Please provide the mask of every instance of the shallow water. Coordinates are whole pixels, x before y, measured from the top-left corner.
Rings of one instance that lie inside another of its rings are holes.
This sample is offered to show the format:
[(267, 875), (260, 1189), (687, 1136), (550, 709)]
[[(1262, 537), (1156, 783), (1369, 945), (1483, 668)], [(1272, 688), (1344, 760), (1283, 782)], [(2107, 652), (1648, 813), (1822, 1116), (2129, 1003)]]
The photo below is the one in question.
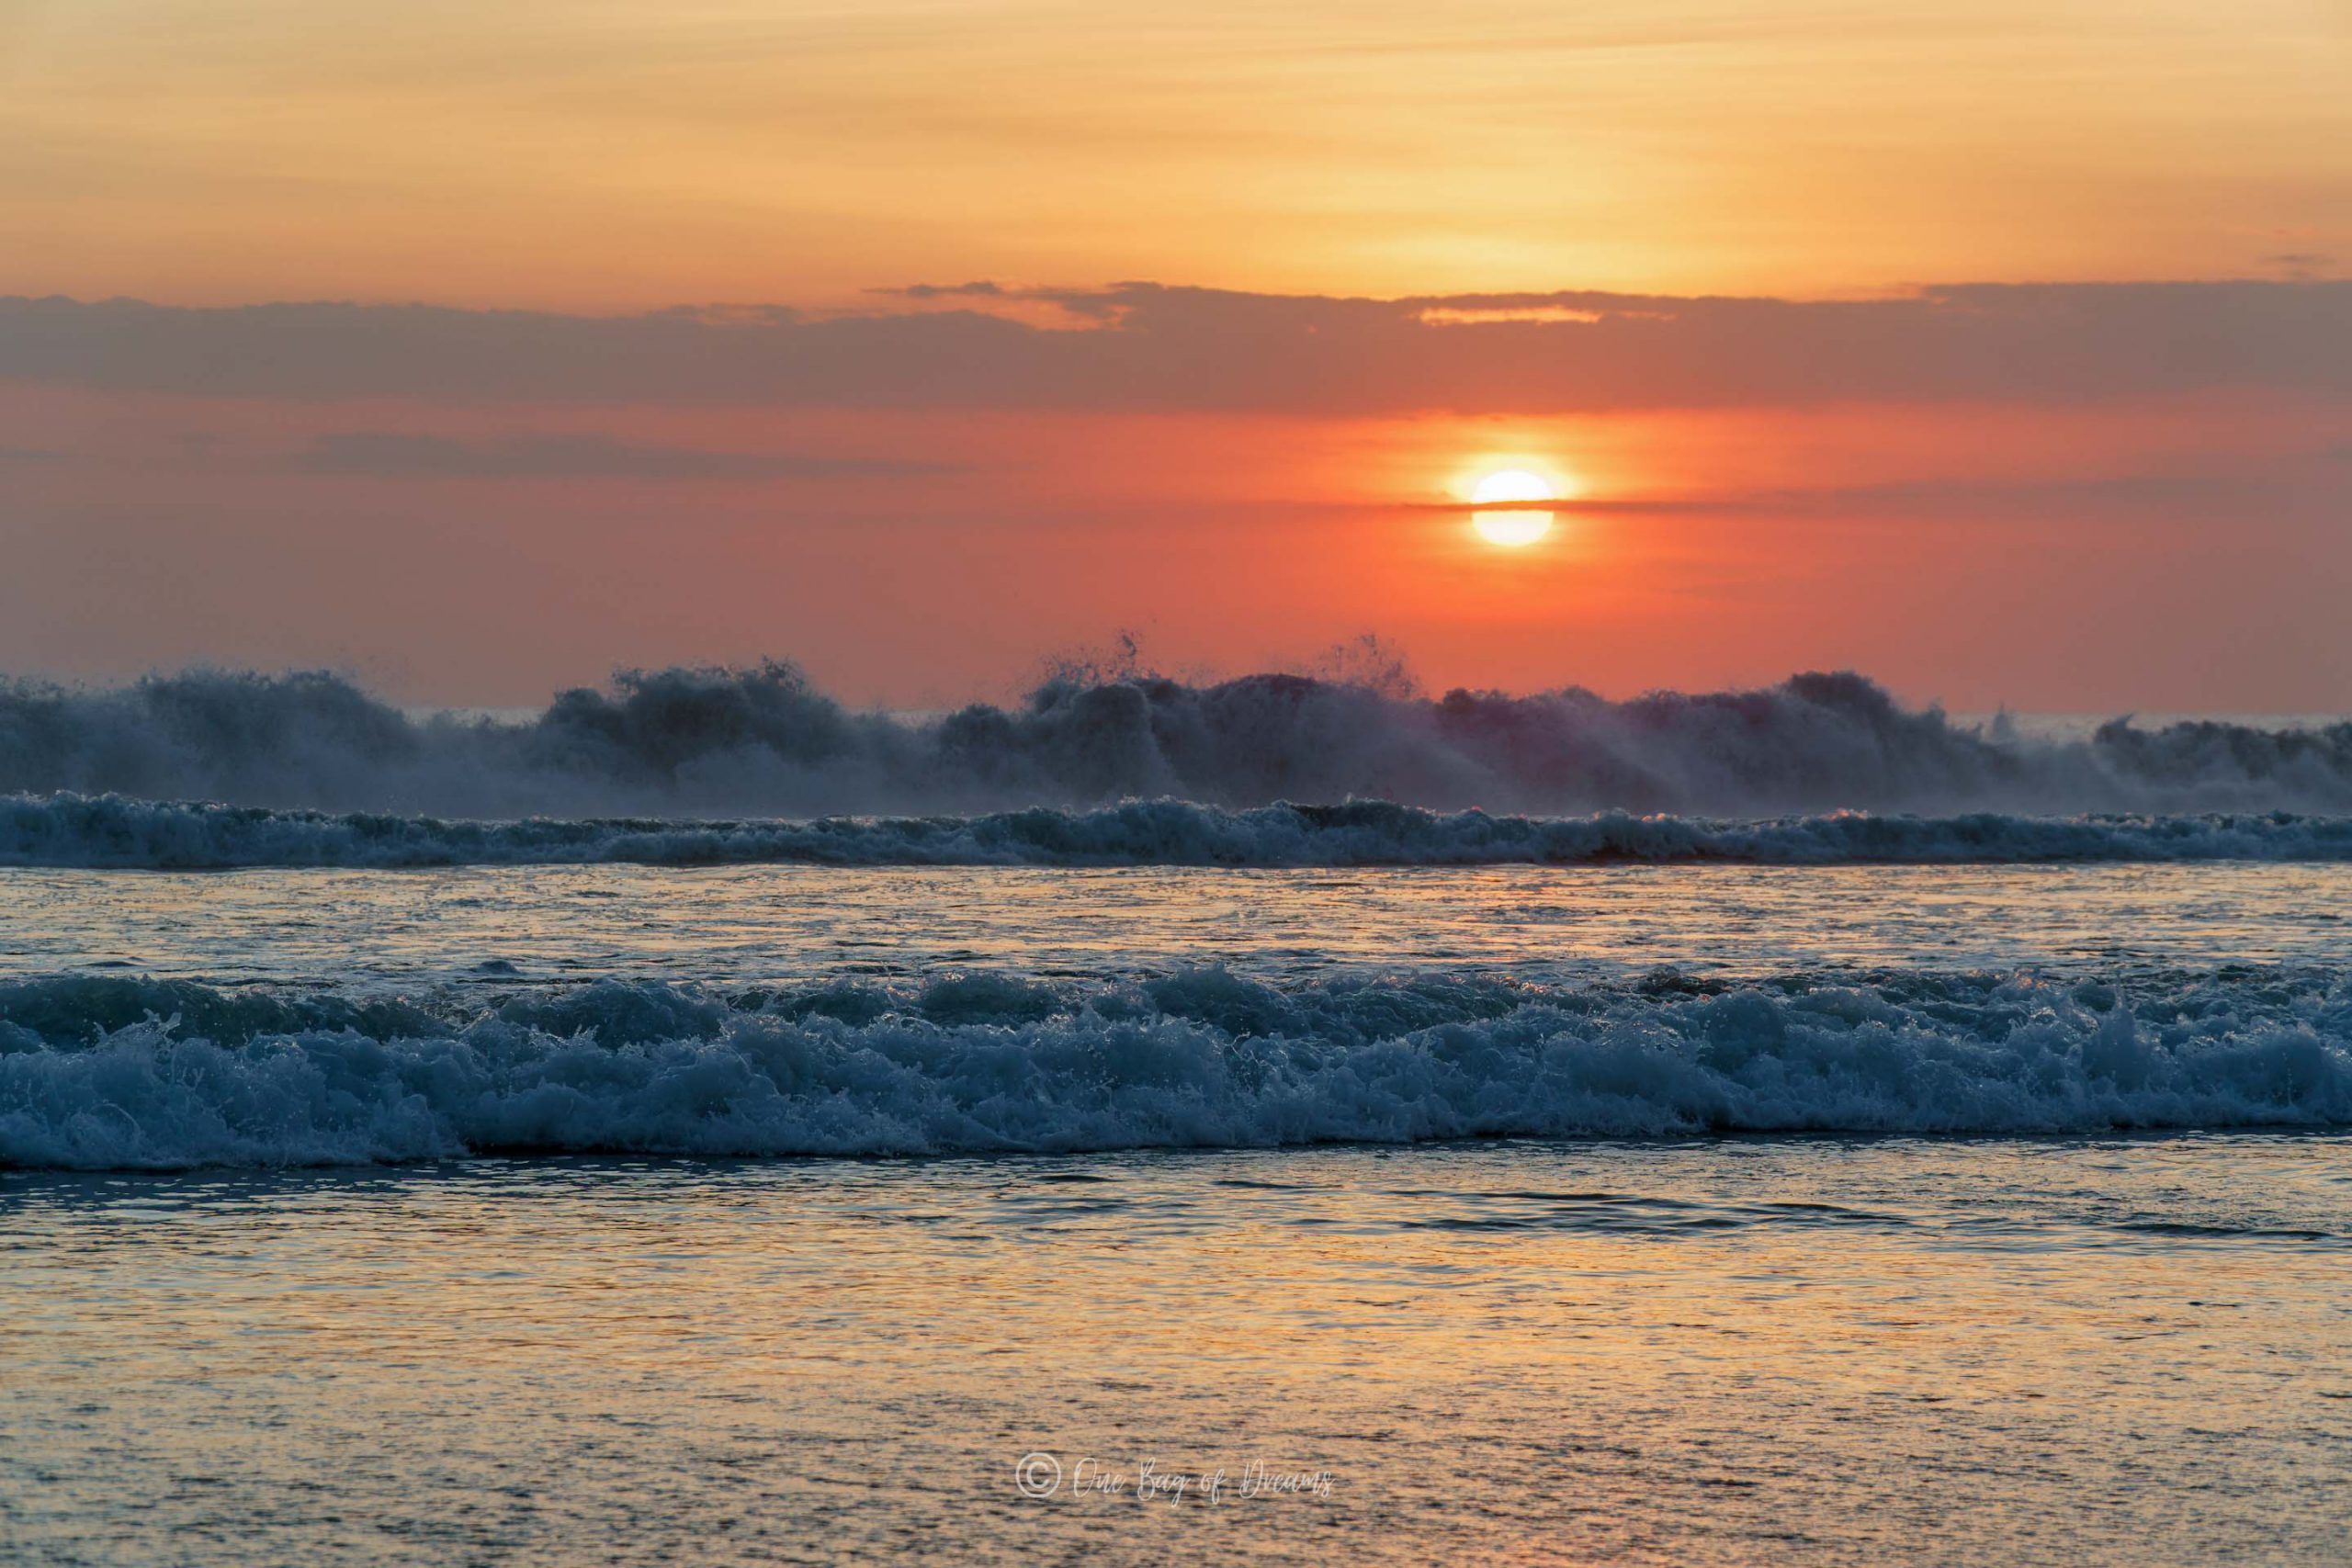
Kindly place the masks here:
[[(2336, 1561), (2352, 1518), (2352, 1265), (2346, 1139), (2241, 1135), (2029, 1143), (1801, 1140), (1458, 1145), (917, 1163), (494, 1161), (368, 1175), (4, 1178), (0, 1525), (20, 1558), (87, 1562), (1032, 1561), (1526, 1562), (2133, 1562)], [(1035, 1452), (1061, 1467), (1051, 1496), (1024, 1496), (1015, 1466)], [(1303, 1476), (1305, 1491), (1247, 1494), (1267, 1476)], [(1144, 1475), (1188, 1495), (1136, 1496)]]
[(1664, 965), (1727, 976), (1900, 966), (2122, 973), (2169, 967), (2342, 962), (2352, 948), (2352, 864), (2192, 863), (2171, 864), (1863, 866), (1526, 866), (1315, 870), (736, 867), (699, 870), (628, 866), (468, 867), (428, 871), (269, 870), (134, 874), (0, 868), (0, 976), (106, 971), (363, 990), (606, 976), (751, 985), (848, 973), (914, 976), (957, 965), (1061, 977), (1125, 976), (1214, 963), (1261, 978), (1303, 977), (1338, 968), (1502, 971), (1531, 979), (1606, 979)]

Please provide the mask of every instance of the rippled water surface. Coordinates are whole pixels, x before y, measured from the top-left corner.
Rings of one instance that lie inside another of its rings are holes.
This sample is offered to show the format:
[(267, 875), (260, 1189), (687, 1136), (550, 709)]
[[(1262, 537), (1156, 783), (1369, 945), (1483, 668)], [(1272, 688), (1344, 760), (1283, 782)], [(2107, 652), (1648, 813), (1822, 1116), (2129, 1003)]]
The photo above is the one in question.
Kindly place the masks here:
[[(2319, 863), (1995, 867), (1615, 867), (1302, 871), (541, 867), (201, 874), (0, 871), (0, 1560), (85, 1564), (1031, 1562), (2072, 1563), (2339, 1562), (2352, 1525), (2351, 868)], [(947, 1155), (919, 1158), (652, 1158), (692, 1151)], [(1854, 1136), (1856, 1126), (2048, 1136)]]
[(2123, 968), (2343, 960), (2352, 940), (2352, 865), (2212, 863), (1793, 868), (1723, 866), (1240, 871), (1150, 867), (1086, 870), (747, 867), (701, 871), (628, 866), (470, 868), (425, 872), (267, 871), (193, 874), (0, 870), (0, 966), (16, 974), (111, 971), (359, 987), (504, 977), (557, 980), (605, 976), (750, 983), (843, 972), (914, 975), (949, 965), (994, 965), (1055, 976), (1121, 974), (1215, 963), (1260, 976), (1300, 975), (1347, 964), (1398, 969), (1499, 968), (1534, 977), (1599, 977), (1667, 965), (1732, 976), (1843, 966)]
[[(497, 1162), (370, 1175), (6, 1178), (0, 1331), (0, 1524), (19, 1558), (97, 1562), (1033, 1561), (2080, 1562), (2336, 1562), (2352, 1522), (2352, 1258), (2345, 1233), (2352, 1146), (2338, 1137), (2244, 1137), (2053, 1143), (1762, 1141), (1662, 1145), (1495, 1145), (917, 1164)], [(1015, 1465), (1034, 1452), (1060, 1467), (1051, 1496), (1023, 1495)], [(1243, 1495), (1250, 1475), (1328, 1477), (1327, 1490)], [(1144, 1475), (1192, 1478), (1182, 1499), (1136, 1497)], [(1072, 1494), (1079, 1475), (1129, 1478), (1127, 1490)]]

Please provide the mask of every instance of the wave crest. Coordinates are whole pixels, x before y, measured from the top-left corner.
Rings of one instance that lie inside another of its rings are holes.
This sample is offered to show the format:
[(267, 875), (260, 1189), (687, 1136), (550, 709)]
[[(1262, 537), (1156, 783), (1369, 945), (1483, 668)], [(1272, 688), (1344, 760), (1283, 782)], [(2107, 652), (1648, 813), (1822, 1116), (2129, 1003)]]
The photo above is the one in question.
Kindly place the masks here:
[(2045, 813), (2352, 812), (2352, 723), (2290, 731), (2207, 722), (2144, 730), (2120, 719), (2079, 740), (2037, 740), (1906, 707), (1855, 673), (1800, 675), (1770, 689), (1607, 700), (1576, 688), (1526, 696), (1457, 691), (1426, 701), (1397, 683), (1270, 673), (1198, 684), (1114, 667), (1061, 673), (1011, 707), (980, 705), (919, 721), (844, 708), (786, 664), (623, 672), (608, 688), (568, 690), (526, 722), (411, 717), (334, 675), (186, 671), (103, 691), (0, 684), (0, 791), (210, 800), (283, 807), (468, 817), (974, 812), (1035, 805), (1072, 807), (1163, 795), (1238, 809), (1288, 800), (1382, 799), (1426, 807), (1551, 815), (1604, 810), (1753, 816), (1837, 810)]
[(942, 976), (911, 989), (850, 981), (731, 996), (620, 980), (514, 998), (468, 1016), (412, 1003), (233, 994), (184, 983), (70, 977), (0, 986), (0, 1166), (76, 1168), (352, 1163), (532, 1151), (856, 1156), (1263, 1145), (1495, 1136), (1648, 1135), (1730, 1132), (1997, 1134), (2352, 1124), (2352, 991), (2337, 977), (2231, 975), (2126, 985), (1980, 975), (1800, 979), (1728, 989), (1664, 973), (1633, 987), (1542, 987), (1472, 975), (1348, 978), (1280, 988), (1212, 968), (1129, 984), (1079, 987), (994, 973)]
[(1227, 811), (1174, 800), (1132, 802), (1091, 811), (1027, 810), (967, 818), (830, 818), (808, 821), (599, 819), (479, 822), (71, 796), (0, 798), (0, 865), (137, 869), (560, 863), (1289, 867), (1721, 863), (1807, 864), (2228, 860), (2339, 862), (2352, 859), (2352, 818), (2266, 814), (2171, 818), (1882, 817), (1855, 812), (1742, 822), (1610, 813), (1567, 819), (1440, 813), (1380, 801)]

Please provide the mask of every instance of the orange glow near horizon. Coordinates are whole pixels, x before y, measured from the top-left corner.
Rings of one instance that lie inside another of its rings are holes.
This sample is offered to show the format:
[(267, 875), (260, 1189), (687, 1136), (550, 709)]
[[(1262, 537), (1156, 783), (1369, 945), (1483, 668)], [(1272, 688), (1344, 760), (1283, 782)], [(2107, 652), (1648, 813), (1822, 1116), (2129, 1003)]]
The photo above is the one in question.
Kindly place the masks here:
[[(2340, 531), (2252, 518), (2223, 534), (2101, 497), (2106, 477), (2228, 465), (2254, 473), (2318, 472), (2342, 442), (2341, 411), (2250, 397), (2074, 409), (1849, 406), (1811, 410), (1664, 410), (1553, 419), (1457, 417), (1305, 420), (1255, 416), (695, 408), (493, 407), (137, 396), (0, 386), (0, 418), (21, 447), (59, 454), (10, 475), (22, 514), (73, 516), (74, 528), (23, 536), (9, 615), (0, 617), (0, 670), (120, 678), (195, 661), (346, 669), (408, 702), (527, 704), (619, 666), (789, 657), (844, 700), (926, 708), (1018, 692), (1046, 656), (1134, 630), (1160, 668), (1215, 676), (1296, 664), (1369, 631), (1404, 651), (1425, 685), (1537, 690), (1575, 683), (1611, 694), (1771, 682), (1800, 669), (1860, 667), (1911, 698), (2065, 710), (2328, 708), (2331, 669), (2301, 654), (2345, 569)], [(924, 459), (906, 473), (695, 479), (335, 471), (289, 459), (355, 429), (491, 448), (523, 439), (613, 440), (664, 452)], [(1523, 468), (1550, 480), (1575, 519), (1530, 548), (1497, 548), (1464, 525), (1479, 477)], [(2212, 622), (2236, 603), (2261, 608), (2231, 625), (2238, 663), (2165, 628)], [(2127, 599), (2135, 613), (2104, 620), (2083, 610), (2089, 591)], [(2025, 511), (2002, 487), (2058, 499)]]

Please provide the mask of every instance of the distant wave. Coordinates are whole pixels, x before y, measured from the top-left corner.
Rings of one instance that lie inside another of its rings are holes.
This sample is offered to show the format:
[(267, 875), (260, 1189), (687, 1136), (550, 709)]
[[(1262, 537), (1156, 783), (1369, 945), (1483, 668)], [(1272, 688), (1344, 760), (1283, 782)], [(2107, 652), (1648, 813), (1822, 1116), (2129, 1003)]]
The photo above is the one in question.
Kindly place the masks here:
[(1747, 821), (1609, 813), (1566, 819), (1439, 813), (1382, 802), (1270, 807), (1234, 811), (1163, 799), (1075, 812), (1041, 807), (967, 818), (831, 818), (804, 821), (601, 819), (481, 822), (66, 795), (0, 797), (0, 865), (152, 869), (558, 863), (1110, 866), (1371, 866), (1714, 862), (1798, 864), (2228, 860), (2339, 862), (2352, 860), (2352, 818), (2267, 814), (2054, 818), (1983, 813), (1932, 818), (1850, 813)]
[(360, 1163), (545, 1151), (856, 1156), (1270, 1145), (1509, 1135), (1653, 1135), (1721, 1132), (1999, 1134), (2352, 1124), (2352, 987), (2336, 976), (2224, 974), (2129, 986), (1975, 975), (1788, 980), (1730, 990), (1661, 973), (1634, 987), (1546, 988), (1471, 975), (1346, 979), (1279, 988), (1212, 968), (1130, 984), (1081, 986), (1000, 974), (947, 976), (902, 990), (854, 981), (730, 995), (620, 980), (519, 995), (469, 1014), (447, 1004), (220, 990), (188, 983), (60, 977), (0, 986), (0, 1167), (82, 1168)]
[(1434, 700), (1415, 696), (1392, 667), (1350, 680), (1267, 673), (1216, 683), (1183, 682), (1121, 665), (1063, 671), (1012, 706), (978, 705), (917, 721), (842, 707), (787, 666), (623, 672), (608, 688), (567, 690), (526, 722), (411, 717), (336, 676), (191, 671), (102, 690), (0, 682), (0, 792), (97, 795), (469, 818), (973, 813), (1170, 797), (1238, 810), (1284, 801), (1387, 800), (1429, 808), (1552, 817), (1606, 811), (1751, 817), (1857, 809), (1935, 815), (2263, 812), (2352, 815), (2352, 723), (2282, 731), (2210, 721), (2144, 729), (2120, 719), (2080, 739), (2041, 739), (1905, 707), (1859, 674), (1805, 674), (1763, 690), (1606, 700), (1574, 687), (1522, 697), (1456, 690)]

